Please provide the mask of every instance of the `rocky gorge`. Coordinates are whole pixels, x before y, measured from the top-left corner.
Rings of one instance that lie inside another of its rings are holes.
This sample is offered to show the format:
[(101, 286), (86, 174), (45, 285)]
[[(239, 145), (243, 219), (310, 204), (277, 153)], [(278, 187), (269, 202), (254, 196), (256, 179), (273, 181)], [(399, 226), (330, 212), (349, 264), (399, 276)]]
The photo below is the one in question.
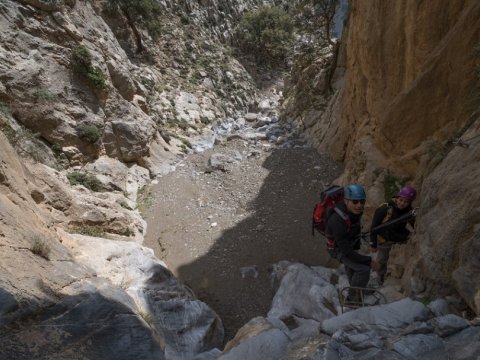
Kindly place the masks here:
[[(476, 358), (480, 352), (478, 263), (474, 250), (478, 247), (478, 175), (478, 107), (464, 99), (475, 93), (480, 6), (474, 1), (421, 3), (410, 1), (390, 7), (381, 2), (351, 1), (342, 42), (310, 55), (298, 54), (286, 82), (264, 74), (260, 87), (225, 45), (241, 13), (268, 1), (158, 1), (158, 22), (137, 25), (114, 1), (85, 1), (3, 0), (0, 5), (0, 225), (0, 359), (381, 359)], [(333, 181), (363, 183), (367, 188), (369, 213), (385, 197), (388, 180), (396, 186), (409, 182), (420, 189), (418, 229), (408, 245), (395, 250), (389, 283), (382, 289), (389, 303), (343, 313), (337, 293), (348, 282), (340, 266), (328, 258), (318, 238), (311, 238), (308, 220), (320, 188)], [(141, 28), (156, 25), (153, 33)]]

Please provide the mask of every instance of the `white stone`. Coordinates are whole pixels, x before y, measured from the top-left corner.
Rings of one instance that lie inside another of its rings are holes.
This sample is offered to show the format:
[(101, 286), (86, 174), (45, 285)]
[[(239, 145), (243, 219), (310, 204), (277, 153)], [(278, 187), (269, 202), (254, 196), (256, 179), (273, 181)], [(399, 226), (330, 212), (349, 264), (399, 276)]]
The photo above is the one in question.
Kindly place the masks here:
[(390, 331), (394, 331), (399, 328), (403, 328), (416, 321), (425, 321), (428, 317), (428, 310), (425, 305), (417, 301), (414, 301), (409, 298), (406, 298), (393, 303), (371, 307), (361, 308), (341, 315), (335, 318), (329, 319), (322, 322), (322, 330), (327, 333), (331, 334), (340, 329), (348, 330), (349, 329), (369, 329), (386, 332)]

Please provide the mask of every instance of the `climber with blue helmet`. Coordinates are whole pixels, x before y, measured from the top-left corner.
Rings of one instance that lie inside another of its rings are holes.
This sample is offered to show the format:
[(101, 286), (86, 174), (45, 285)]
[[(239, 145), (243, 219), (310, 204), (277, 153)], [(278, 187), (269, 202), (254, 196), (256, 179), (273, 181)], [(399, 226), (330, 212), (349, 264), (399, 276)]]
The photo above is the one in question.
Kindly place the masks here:
[[(409, 226), (414, 227), (415, 216), (411, 204), (415, 200), (417, 193), (413, 187), (405, 186), (399, 190), (392, 200), (379, 206), (376, 210), (373, 217), (371, 225), (370, 242), (371, 252), (376, 253), (376, 261), (380, 264), (380, 268), (378, 272), (378, 284), (383, 285), (387, 271), (387, 265), (391, 249), (396, 244), (406, 243), (410, 234)], [(374, 230), (379, 227), (382, 230)], [(405, 217), (405, 221), (400, 220)], [(392, 225), (388, 225), (391, 221)]]
[[(347, 276), (351, 287), (358, 287), (365, 288), (369, 281), (371, 268), (375, 271), (378, 269), (378, 263), (369, 256), (360, 254), (357, 250), (360, 250), (360, 243), (361, 227), (360, 220), (363, 213), (366, 199), (365, 191), (362, 186), (355, 184), (351, 184), (344, 187), (344, 199), (336, 203), (331, 215), (328, 218), (326, 229), (327, 238), (331, 240), (332, 246), (327, 249), (331, 256), (344, 264)], [(356, 292), (348, 295), (347, 301), (358, 301)]]

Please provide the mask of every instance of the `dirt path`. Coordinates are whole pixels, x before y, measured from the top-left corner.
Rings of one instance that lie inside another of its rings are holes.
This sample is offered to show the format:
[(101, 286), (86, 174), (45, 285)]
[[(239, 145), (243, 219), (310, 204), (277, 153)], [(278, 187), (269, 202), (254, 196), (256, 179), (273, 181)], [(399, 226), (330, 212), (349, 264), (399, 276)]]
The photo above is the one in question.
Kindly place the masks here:
[[(188, 156), (176, 171), (163, 177), (150, 189), (154, 195), (154, 204), (148, 211), (148, 231), (145, 245), (151, 247), (159, 258), (164, 260), (177, 277), (193, 289), (199, 299), (209, 304), (223, 320), (226, 330), (226, 339), (230, 339), (242, 325), (255, 316), (265, 316), (271, 304), (272, 293), (268, 267), (281, 260), (297, 261), (310, 265), (328, 265), (328, 259), (319, 237), (313, 238), (311, 234), (311, 211), (321, 186), (320, 181), (327, 182), (338, 176), (340, 168), (337, 164), (317, 154), (313, 149), (303, 146), (287, 149), (266, 149), (259, 143), (255, 145), (236, 139), (207, 152)], [(208, 159), (213, 152), (229, 153), (233, 151), (241, 155), (242, 161), (230, 165), (230, 171), (206, 172)], [(250, 266), (256, 266), (258, 277), (253, 270)], [(247, 270), (243, 277), (241, 270)]]

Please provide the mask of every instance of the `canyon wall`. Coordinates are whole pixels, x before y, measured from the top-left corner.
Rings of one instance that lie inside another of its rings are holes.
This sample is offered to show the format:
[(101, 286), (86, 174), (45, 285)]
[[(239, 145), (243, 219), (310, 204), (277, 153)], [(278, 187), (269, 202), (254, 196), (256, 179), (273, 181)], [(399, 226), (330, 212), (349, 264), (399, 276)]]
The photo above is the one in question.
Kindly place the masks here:
[(81, 1), (5, 0), (0, 3), (0, 246), (0, 358), (97, 358), (188, 359), (222, 345), (224, 331), (221, 321), (211, 308), (195, 298), (189, 289), (178, 283), (163, 263), (154, 257), (152, 250), (141, 246), (147, 226), (141, 215), (141, 189), (157, 176), (169, 171), (193, 147), (188, 139), (212, 135), (211, 124), (252, 106), (256, 90), (252, 78), (222, 43), (244, 10), (265, 2), (161, 1), (156, 38), (149, 33), (140, 19), (134, 22), (111, 1)]
[[(476, 312), (480, 313), (479, 261), (476, 251), (480, 245), (479, 172), (479, 129), (479, 84), (480, 4), (476, 1), (395, 1), (350, 1), (348, 21), (336, 58), (336, 67), (331, 77), (327, 76), (329, 68), (317, 60), (300, 69), (291, 86), (290, 93), (300, 92), (310, 78), (318, 81), (311, 85), (312, 102), (302, 113), (296, 110), (291, 100), (286, 100), (287, 118), (305, 129), (320, 152), (325, 152), (344, 162), (346, 170), (338, 182), (357, 182), (366, 186), (368, 197), (367, 215), (371, 215), (375, 206), (383, 202), (389, 182), (399, 186), (406, 183), (416, 186), (420, 193), (415, 205), (420, 207), (415, 235), (408, 245), (396, 251), (396, 276), (402, 276), (404, 287), (409, 292), (434, 295), (459, 293), (468, 306)], [(317, 78), (304, 75), (316, 69)]]

